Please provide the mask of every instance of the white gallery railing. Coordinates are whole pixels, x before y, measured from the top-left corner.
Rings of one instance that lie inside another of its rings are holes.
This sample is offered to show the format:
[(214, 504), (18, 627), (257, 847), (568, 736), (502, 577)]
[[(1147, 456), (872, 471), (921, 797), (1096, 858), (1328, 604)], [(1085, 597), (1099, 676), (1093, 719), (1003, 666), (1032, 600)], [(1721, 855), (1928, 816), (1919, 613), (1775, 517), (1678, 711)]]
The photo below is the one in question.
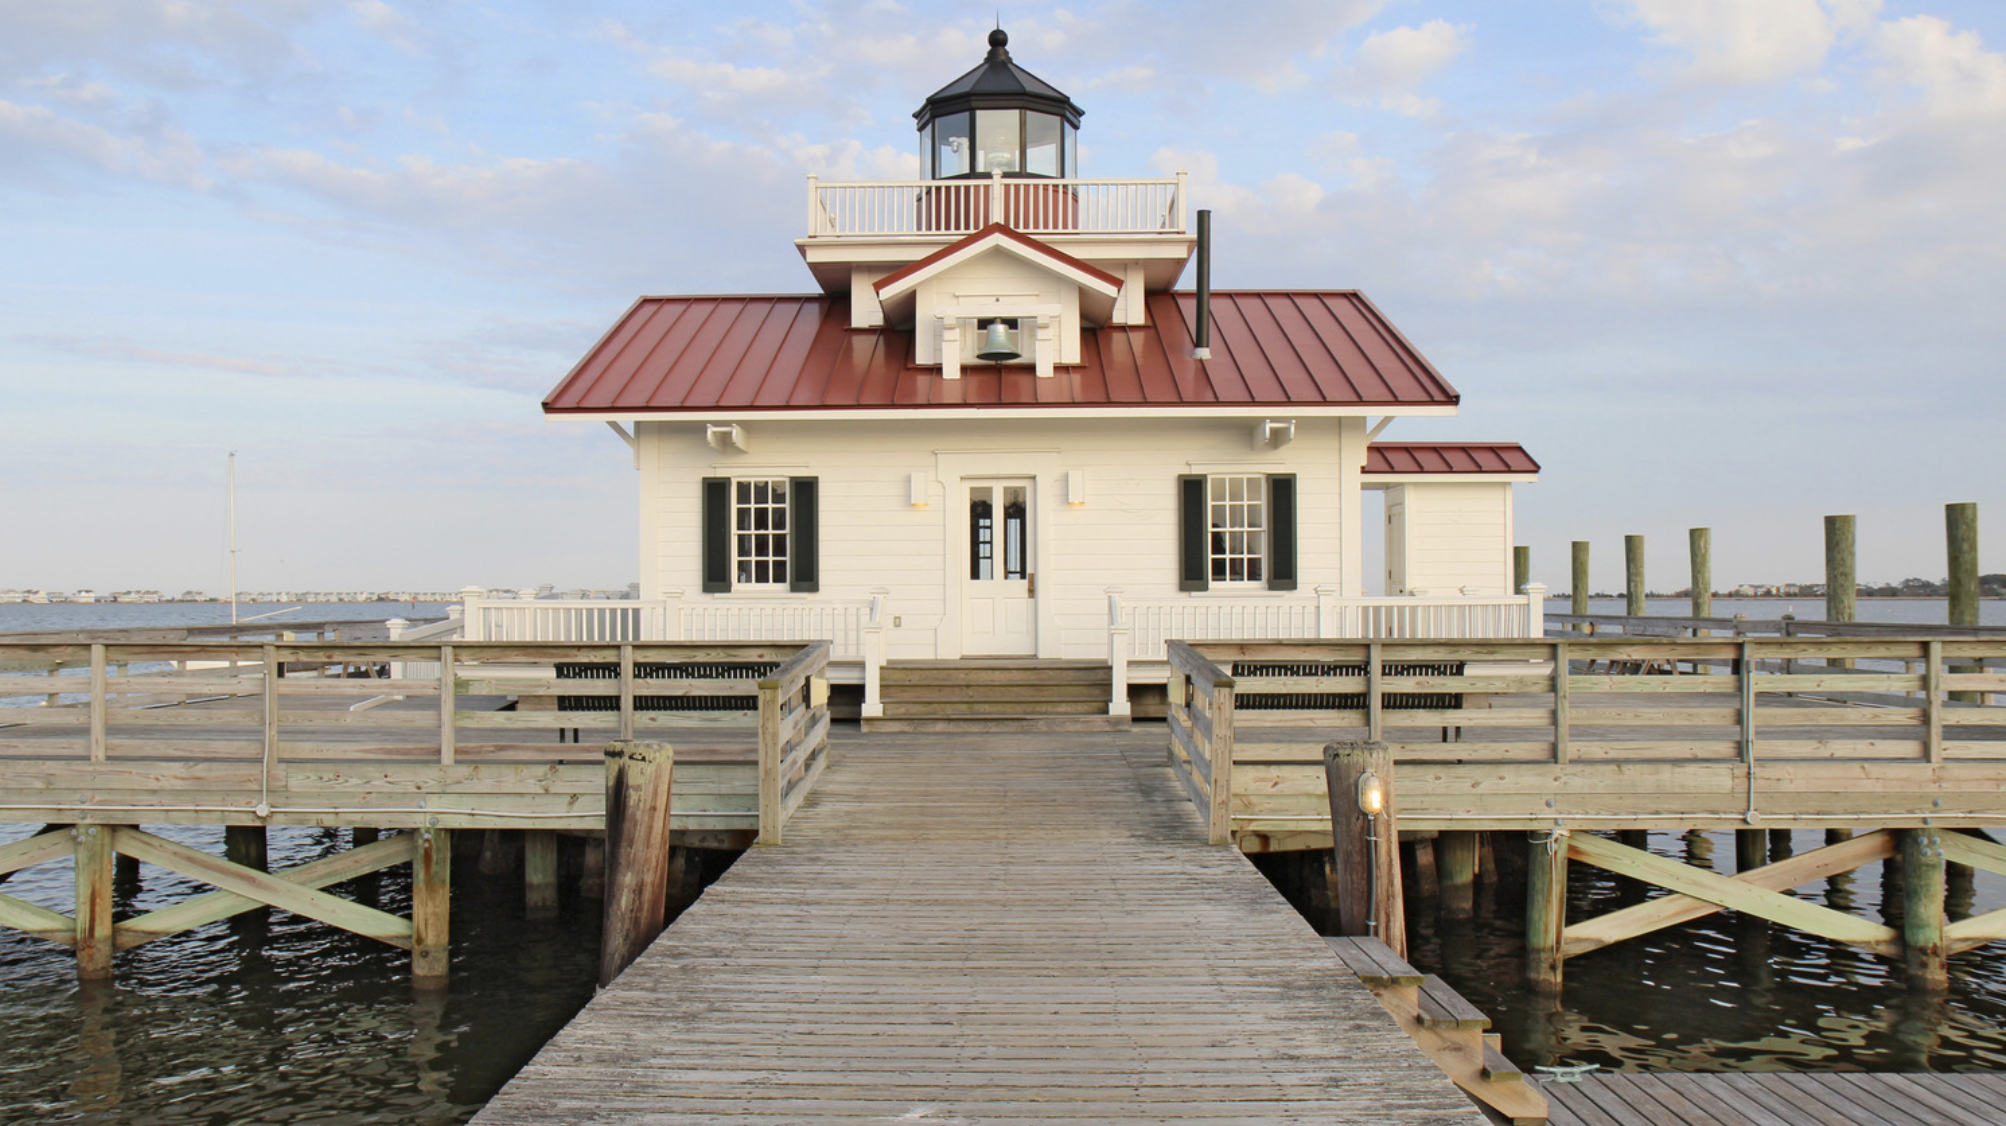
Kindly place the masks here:
[(1084, 179), (1004, 178), (999, 172), (986, 179), (828, 183), (809, 177), (808, 230), (809, 238), (969, 234), (996, 221), (1030, 234), (1182, 234), (1189, 230), (1184, 175), (1165, 179)]
[(1419, 596), (1340, 598), (1328, 587), (1307, 596), (1249, 599), (1185, 599), (1169, 601), (1122, 601), (1119, 589), (1110, 589), (1110, 640), (1123, 646), (1128, 660), (1165, 661), (1167, 641), (1340, 639), (1521, 638), (1542, 636), (1544, 586), (1532, 583), (1524, 596), (1448, 597)]

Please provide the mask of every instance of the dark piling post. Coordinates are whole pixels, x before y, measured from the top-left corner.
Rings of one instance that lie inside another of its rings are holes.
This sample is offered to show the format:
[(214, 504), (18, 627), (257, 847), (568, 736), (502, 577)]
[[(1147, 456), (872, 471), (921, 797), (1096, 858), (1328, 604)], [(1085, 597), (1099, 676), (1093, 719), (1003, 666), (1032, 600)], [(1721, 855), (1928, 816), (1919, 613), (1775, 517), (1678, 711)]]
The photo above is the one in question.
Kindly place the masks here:
[(1468, 918), (1472, 913), (1474, 901), (1474, 886), (1479, 868), (1479, 833), (1467, 830), (1449, 830), (1441, 833), (1436, 842), (1436, 855), (1441, 898), (1440, 909), (1443, 916), (1451, 918)]
[[(1589, 575), (1591, 544), (1587, 541), (1572, 541), (1571, 613), (1575, 615), (1586, 615), (1589, 611), (1589, 598), (1591, 583)], [(1588, 632), (1588, 627), (1578, 627)]]
[(1641, 617), (1647, 614), (1645, 594), (1646, 589), (1644, 557), (1644, 537), (1640, 535), (1625, 535), (1626, 591), (1626, 616)]
[(1560, 830), (1528, 833), (1530, 845), (1528, 852), (1526, 926), (1527, 974), (1532, 988), (1544, 992), (1557, 992), (1562, 986), (1562, 961), (1561, 946), (1564, 932), (1568, 865), (1566, 833)]
[(556, 915), (558, 910), (558, 839), (555, 830), (527, 830), (524, 834), (524, 882), (526, 915), (530, 918), (547, 918)]
[(1736, 830), (1736, 872), (1740, 873), (1764, 866), (1767, 862), (1767, 831), (1759, 829)]
[(583, 841), (580, 858), (579, 894), (587, 899), (599, 899), (604, 897), (605, 860), (606, 854), (604, 838), (600, 836), (590, 836)]
[(1383, 742), (1329, 743), (1324, 749), (1327, 790), (1333, 826), (1332, 893), (1343, 935), (1374, 935), (1403, 957), (1407, 953), (1396, 812), (1394, 804), (1391, 752)]
[(225, 858), (233, 863), (261, 871), (268, 871), (268, 837), (266, 828), (261, 825), (233, 825), (225, 827)]
[(1513, 550), (1514, 574), (1512, 590), (1514, 594), (1524, 594), (1526, 585), (1530, 580), (1530, 547), (1526, 545), (1516, 545)]
[(669, 851), (673, 753), (668, 743), (617, 740), (606, 747), (606, 887), (600, 980), (601, 987), (610, 984), (660, 932), (665, 918)]
[(1912, 985), (1931, 991), (1942, 991), (1948, 988), (1947, 950), (1945, 939), (1946, 867), (1939, 832), (1931, 828), (1903, 830), (1900, 835), (1903, 905), (1902, 927), (1907, 968)]

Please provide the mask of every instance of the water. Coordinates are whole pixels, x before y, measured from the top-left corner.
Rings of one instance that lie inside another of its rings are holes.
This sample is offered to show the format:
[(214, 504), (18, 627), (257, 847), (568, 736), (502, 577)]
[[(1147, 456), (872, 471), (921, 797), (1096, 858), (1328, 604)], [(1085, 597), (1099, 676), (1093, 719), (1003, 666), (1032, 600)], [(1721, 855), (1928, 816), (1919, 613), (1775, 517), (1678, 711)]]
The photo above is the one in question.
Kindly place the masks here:
[[(155, 941), (115, 957), (115, 985), (79, 986), (69, 951), (16, 932), (0, 930), (0, 1122), (180, 1125), (296, 1123), (438, 1126), (464, 1122), (590, 998), (596, 981), (600, 920), (597, 902), (578, 898), (568, 877), (559, 919), (527, 920), (519, 876), (485, 877), (464, 857), (455, 864), (451, 910), (451, 977), (445, 990), (413, 989), (407, 953), (282, 911), (258, 912)], [(228, 604), (0, 605), (0, 632), (228, 623)], [(207, 890), (195, 882), (146, 865), (136, 886), (121, 881), (114, 898), (121, 919)], [(72, 866), (60, 861), (17, 873), (0, 891), (68, 914), (74, 899)], [(313, 860), (346, 847), (346, 832), (327, 829), (272, 829), (269, 856), (274, 868)], [(440, 617), (442, 604), (310, 604), (273, 622)], [(408, 867), (331, 891), (369, 896), (383, 910), (409, 914)], [(179, 827), (152, 830), (210, 853), (222, 852), (221, 828)], [(0, 843), (23, 839), (40, 827), (0, 824)], [(240, 606), (242, 618), (292, 604)]]
[[(69, 951), (14, 932), (0, 932), (0, 1122), (135, 1124), (389, 1123), (435, 1126), (464, 1122), (590, 998), (596, 979), (599, 921), (596, 902), (567, 897), (555, 920), (526, 920), (519, 878), (483, 876), (463, 857), (453, 872), (451, 978), (445, 990), (413, 989), (406, 952), (279, 911), (215, 923), (118, 954), (115, 985), (79, 986)], [(148, 865), (137, 887), (121, 881), (114, 900), (120, 918), (180, 900), (204, 888)], [(73, 896), (71, 867), (65, 861), (17, 873), (5, 893), (66, 912)], [(347, 833), (326, 829), (273, 829), (269, 843), (274, 868), (339, 852)], [(386, 911), (409, 913), (408, 868), (379, 875), (372, 902)], [(160, 834), (216, 854), (223, 848), (220, 827), (160, 828)], [(18, 840), (36, 827), (15, 825), (0, 830), (0, 840)]]
[[(1525, 987), (1522, 865), (1505, 858), (1506, 874), (1494, 888), (1481, 885), (1471, 919), (1442, 918), (1437, 902), (1410, 893), (1406, 902), (1411, 963), (1438, 975), (1491, 1017), (1508, 1056), (1523, 1067), (1594, 1063), (1606, 1070), (1670, 1071), (1801, 1070), (1937, 1071), (2006, 1068), (2006, 949), (1998, 944), (1952, 958), (1952, 988), (1940, 997), (1910, 990), (1899, 963), (1794, 930), (1723, 912), (1568, 960), (1560, 996), (1547, 998)], [(1882, 866), (1875, 864), (1794, 890), (1799, 898), (1898, 926), (1882, 909)], [(1577, 862), (1570, 867), (1568, 918), (1578, 922), (1664, 893), (1640, 890), (1601, 870)], [(1322, 873), (1291, 871), (1289, 861), (1262, 857), (1260, 866), (1323, 934), (1336, 933), (1335, 919), (1308, 906), (1305, 881)], [(1953, 919), (2006, 906), (2006, 879), (1979, 871), (1969, 901), (1951, 901)], [(1732, 832), (1699, 833), (1698, 855), (1724, 874), (1733, 871), (1735, 845)], [(1690, 847), (1679, 834), (1653, 832), (1650, 851), (1685, 862)], [(1822, 830), (1792, 833), (1793, 853), (1822, 846)], [(1524, 849), (1522, 834), (1494, 833), (1494, 849)]]

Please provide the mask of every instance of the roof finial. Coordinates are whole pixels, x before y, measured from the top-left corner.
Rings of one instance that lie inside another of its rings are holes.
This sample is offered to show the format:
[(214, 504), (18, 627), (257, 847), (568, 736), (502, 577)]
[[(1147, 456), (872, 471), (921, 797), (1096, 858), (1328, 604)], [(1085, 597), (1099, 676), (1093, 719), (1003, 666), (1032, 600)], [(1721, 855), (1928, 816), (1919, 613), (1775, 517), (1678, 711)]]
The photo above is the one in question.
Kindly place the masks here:
[(989, 62), (1010, 61), (1010, 56), (1007, 50), (1008, 36), (1006, 32), (1000, 28), (1000, 19), (999, 26), (989, 34), (988, 39), (990, 49), (985, 60)]

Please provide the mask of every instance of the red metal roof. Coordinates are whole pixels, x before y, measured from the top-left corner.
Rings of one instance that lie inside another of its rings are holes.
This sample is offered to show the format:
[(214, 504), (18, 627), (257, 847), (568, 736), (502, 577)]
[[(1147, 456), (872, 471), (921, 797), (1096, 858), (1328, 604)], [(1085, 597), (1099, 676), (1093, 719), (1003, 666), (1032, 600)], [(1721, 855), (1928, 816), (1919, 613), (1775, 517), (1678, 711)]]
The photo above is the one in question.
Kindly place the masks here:
[(1541, 466), (1517, 443), (1394, 443), (1376, 442), (1368, 447), (1366, 464), (1363, 471), (1365, 475), (1458, 474), (1536, 474)]
[(696, 413), (846, 409), (1007, 407), (1450, 406), (1460, 396), (1361, 294), (1351, 291), (1214, 291), (1211, 361), (1192, 360), (1195, 295), (1155, 292), (1147, 295), (1148, 326), (1088, 329), (1082, 335), (1082, 361), (1039, 380), (1030, 366), (964, 366), (960, 380), (942, 380), (937, 367), (916, 367), (911, 332), (892, 329), (851, 330), (845, 299), (817, 295), (652, 297), (640, 299), (544, 400), (545, 413)]

